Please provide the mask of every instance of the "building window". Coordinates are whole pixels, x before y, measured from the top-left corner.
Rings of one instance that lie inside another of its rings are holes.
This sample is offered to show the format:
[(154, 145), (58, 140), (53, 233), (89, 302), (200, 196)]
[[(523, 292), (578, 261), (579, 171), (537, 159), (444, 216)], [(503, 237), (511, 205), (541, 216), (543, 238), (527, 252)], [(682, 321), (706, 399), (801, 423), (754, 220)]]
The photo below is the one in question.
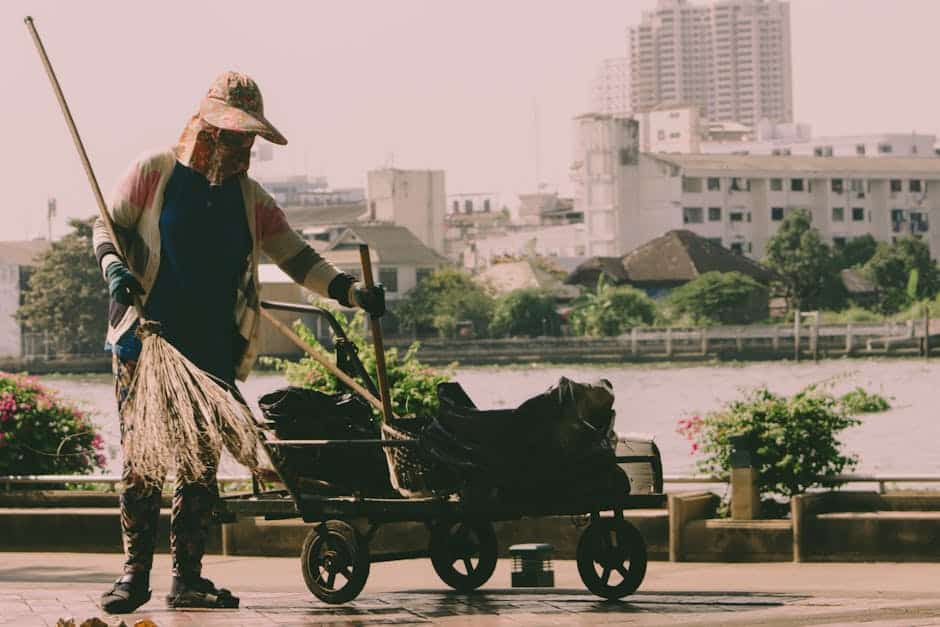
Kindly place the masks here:
[(855, 193), (858, 198), (865, 198), (865, 181), (861, 179), (852, 179), (850, 182), (850, 188), (853, 193)]
[(720, 178), (714, 177), (709, 177), (707, 180), (707, 191), (720, 191)]
[(701, 207), (683, 207), (683, 224), (698, 224), (703, 223), (703, 211)]
[(881, 154), (889, 154), (893, 152), (893, 146), (889, 143), (878, 143), (878, 152)]
[(791, 179), (791, 183), (790, 187), (792, 192), (800, 192), (804, 191), (804, 180), (800, 178)]
[(910, 220), (911, 232), (916, 235), (920, 233), (928, 232), (928, 223), (927, 214), (923, 212), (912, 212), (910, 214)]
[(891, 222), (895, 224), (899, 223), (904, 221), (904, 209), (891, 209)]
[(419, 284), (430, 275), (435, 271), (431, 268), (418, 268), (416, 271), (416, 283)]
[(397, 293), (398, 289), (398, 268), (380, 268), (379, 273), (379, 280), (384, 286), (387, 292), (392, 293)]
[(739, 255), (743, 255), (743, 242), (735, 242), (730, 245), (730, 250), (734, 253)]
[(844, 190), (843, 179), (840, 178), (836, 179), (831, 179), (831, 188), (832, 192), (838, 194), (842, 194)]
[(922, 184), (921, 180), (917, 179), (910, 179), (909, 182), (909, 191), (915, 193), (920, 193), (922, 190)]
[(682, 182), (682, 191), (685, 193), (698, 193), (702, 192), (702, 178), (683, 177)]
[(473, 209), (473, 201), (470, 199), (468, 199), (464, 201), (464, 207), (465, 213), (472, 213)]
[(831, 213), (833, 222), (844, 222), (844, 207), (832, 207)]
[(722, 211), (721, 207), (708, 207), (708, 218), (709, 222), (721, 222)]
[(745, 178), (738, 178), (736, 177), (731, 179), (730, 190), (733, 191), (750, 191), (750, 180)]
[(657, 131), (657, 139), (661, 141), (665, 140), (666, 138), (666, 134), (665, 130), (661, 129)]
[(453, 212), (454, 213), (459, 213), (459, 202), (458, 200), (454, 200), (452, 204)]
[(771, 217), (772, 221), (782, 221), (784, 218), (784, 207), (771, 207)]
[(486, 198), (488, 199), (484, 199), (483, 206), (483, 211), (488, 213), (491, 209), (491, 204), (490, 199)]
[(782, 179), (778, 178), (770, 178), (770, 191), (783, 191), (783, 186)]
[(741, 222), (744, 220), (744, 216), (743, 212), (738, 211), (734, 211), (729, 213), (729, 218), (730, 222)]
[(864, 221), (865, 216), (865, 212), (864, 208), (858, 207), (852, 207), (852, 218), (853, 222), (860, 222)]
[(856, 155), (860, 156), (864, 156), (866, 153), (866, 149), (865, 144), (857, 144), (855, 148), (856, 152)]
[(678, 139), (681, 137), (681, 133), (679, 132), (673, 132), (671, 133), (670, 134), (670, 139)]
[(902, 190), (902, 181), (899, 179), (890, 179), (890, 190), (892, 193), (901, 192)]

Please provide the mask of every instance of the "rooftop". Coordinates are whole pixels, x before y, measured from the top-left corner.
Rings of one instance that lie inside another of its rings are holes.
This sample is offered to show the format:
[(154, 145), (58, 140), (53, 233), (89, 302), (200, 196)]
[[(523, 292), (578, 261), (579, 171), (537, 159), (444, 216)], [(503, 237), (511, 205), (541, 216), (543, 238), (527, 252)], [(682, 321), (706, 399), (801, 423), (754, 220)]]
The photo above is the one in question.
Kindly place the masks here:
[(326, 226), (353, 222), (366, 213), (367, 209), (365, 202), (327, 206), (288, 206), (284, 210), (288, 223), (294, 228), (301, 229), (316, 226)]
[(438, 266), (449, 263), (449, 261), (424, 244), (413, 234), (406, 227), (381, 223), (358, 223), (345, 226), (345, 232), (329, 245), (319, 251), (325, 257), (335, 263), (345, 264), (354, 263), (358, 265), (359, 261), (358, 245), (365, 242), (373, 250), (377, 261), (384, 264), (397, 265)]
[(640, 285), (649, 284), (675, 284), (688, 282), (707, 272), (739, 272), (765, 284), (776, 278), (774, 273), (760, 264), (742, 255), (737, 254), (688, 230), (673, 230), (640, 246), (621, 257), (594, 257), (582, 264), (565, 280), (569, 283), (593, 284), (602, 273), (614, 282)]
[(688, 173), (716, 174), (725, 173), (739, 173), (769, 176), (777, 176), (783, 173), (793, 173), (805, 176), (858, 175), (905, 177), (920, 176), (924, 178), (940, 178), (940, 158), (932, 156), (916, 157), (833, 157), (717, 154), (663, 154), (657, 153), (648, 155), (660, 161), (676, 166)]

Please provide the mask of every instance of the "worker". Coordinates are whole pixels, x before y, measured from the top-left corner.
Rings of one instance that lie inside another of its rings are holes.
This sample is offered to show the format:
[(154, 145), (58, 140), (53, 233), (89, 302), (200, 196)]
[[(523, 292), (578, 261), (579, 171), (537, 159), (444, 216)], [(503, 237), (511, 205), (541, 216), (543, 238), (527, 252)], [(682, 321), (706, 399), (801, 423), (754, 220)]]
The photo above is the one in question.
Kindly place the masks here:
[[(172, 149), (145, 156), (133, 163), (117, 188), (109, 208), (120, 247), (116, 247), (100, 217), (94, 228), (94, 250), (111, 295), (108, 317), (107, 346), (111, 351), (119, 415), (126, 398), (141, 349), (133, 298), (141, 297), (146, 319), (160, 323), (161, 335), (193, 363), (237, 392), (235, 380), (245, 380), (257, 356), (260, 319), (258, 265), (263, 256), (274, 262), (299, 285), (348, 307), (359, 307), (376, 317), (385, 312), (385, 292), (381, 285), (368, 288), (324, 259), (293, 230), (275, 201), (247, 172), (256, 135), (281, 146), (288, 141), (264, 116), (261, 92), (254, 80), (236, 71), (218, 75)], [(170, 608), (237, 608), (240, 599), (202, 576), (202, 563), (211, 515), (219, 499), (216, 475), (220, 450), (202, 451), (208, 469), (201, 481), (176, 481), (170, 527), (173, 579), (166, 601)], [(125, 556), (123, 574), (101, 598), (102, 609), (110, 613), (130, 613), (151, 599), (150, 576), (161, 503), (161, 487), (135, 477), (125, 456), (120, 510)], [(121, 418), (122, 435), (129, 427)]]

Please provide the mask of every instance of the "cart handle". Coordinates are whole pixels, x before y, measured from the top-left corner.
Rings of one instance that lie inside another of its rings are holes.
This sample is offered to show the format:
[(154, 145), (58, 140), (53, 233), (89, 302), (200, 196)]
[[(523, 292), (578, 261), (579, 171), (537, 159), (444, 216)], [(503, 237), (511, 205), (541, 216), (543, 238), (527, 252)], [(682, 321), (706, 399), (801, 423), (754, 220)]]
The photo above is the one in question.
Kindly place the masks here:
[(342, 327), (331, 313), (327, 310), (316, 306), (285, 302), (261, 300), (259, 305), (265, 309), (285, 311), (318, 315), (326, 319), (335, 335), (347, 341), (349, 340)]

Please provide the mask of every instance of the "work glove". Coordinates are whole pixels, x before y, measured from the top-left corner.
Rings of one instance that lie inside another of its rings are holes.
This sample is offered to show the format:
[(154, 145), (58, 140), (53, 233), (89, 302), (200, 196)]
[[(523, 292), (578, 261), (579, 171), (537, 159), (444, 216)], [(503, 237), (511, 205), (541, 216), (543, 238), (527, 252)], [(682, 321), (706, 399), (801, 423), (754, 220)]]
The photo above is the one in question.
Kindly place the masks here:
[(352, 289), (354, 303), (368, 313), (373, 318), (379, 318), (386, 312), (385, 289), (382, 284), (376, 284), (371, 288), (366, 287), (364, 284), (358, 283)]
[(132, 274), (125, 264), (118, 261), (113, 261), (106, 269), (106, 275), (108, 282), (108, 287), (111, 298), (122, 305), (131, 306), (134, 300), (134, 296), (144, 294), (144, 290), (140, 283)]

